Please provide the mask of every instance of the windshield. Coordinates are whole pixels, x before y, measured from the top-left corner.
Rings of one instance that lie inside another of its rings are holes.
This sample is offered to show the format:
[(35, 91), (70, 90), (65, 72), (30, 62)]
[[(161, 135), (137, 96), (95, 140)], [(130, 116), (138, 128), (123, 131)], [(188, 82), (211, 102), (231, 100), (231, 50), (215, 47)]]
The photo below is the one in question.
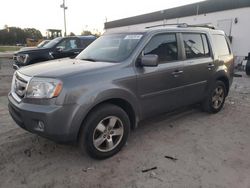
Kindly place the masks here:
[(118, 62), (122, 61), (129, 57), (143, 36), (142, 34), (112, 34), (110, 35), (104, 35), (100, 37), (96, 40), (84, 50), (76, 57), (78, 59), (94, 61)]
[(45, 48), (51, 48), (55, 45), (60, 41), (61, 41), (62, 37), (57, 37), (59, 38), (56, 38), (52, 40), (43, 46)]
[(50, 40), (45, 40), (43, 41), (36, 46), (39, 48), (41, 48), (45, 46), (49, 41)]

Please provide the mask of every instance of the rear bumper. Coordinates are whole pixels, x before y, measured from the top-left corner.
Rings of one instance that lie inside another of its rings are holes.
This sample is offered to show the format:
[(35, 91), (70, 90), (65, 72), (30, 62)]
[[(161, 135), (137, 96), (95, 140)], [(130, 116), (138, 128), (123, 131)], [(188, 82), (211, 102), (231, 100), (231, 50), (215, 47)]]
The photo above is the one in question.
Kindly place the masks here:
[[(63, 143), (68, 142), (72, 142), (76, 141), (77, 137), (78, 130), (72, 130), (71, 126), (73, 122), (73, 114), (75, 107), (74, 105), (63, 106), (49, 105), (39, 105), (35, 104), (19, 103), (14, 100), (10, 93), (8, 97), (9, 101), (9, 112), (14, 121), (22, 128), (28, 131), (50, 139), (59, 142)], [(41, 121), (43, 124), (43, 130), (41, 127)]]

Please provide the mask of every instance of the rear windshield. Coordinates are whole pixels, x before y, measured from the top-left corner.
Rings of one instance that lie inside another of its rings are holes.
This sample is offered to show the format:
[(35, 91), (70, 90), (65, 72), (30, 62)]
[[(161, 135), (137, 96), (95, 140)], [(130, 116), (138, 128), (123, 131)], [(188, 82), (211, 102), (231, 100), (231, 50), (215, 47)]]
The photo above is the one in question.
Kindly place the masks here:
[(143, 36), (142, 34), (112, 34), (108, 35), (104, 35), (100, 37), (92, 43), (76, 57), (77, 59), (88, 60), (96, 61), (115, 62), (120, 62), (124, 60), (129, 57), (138, 44), (141, 40)]

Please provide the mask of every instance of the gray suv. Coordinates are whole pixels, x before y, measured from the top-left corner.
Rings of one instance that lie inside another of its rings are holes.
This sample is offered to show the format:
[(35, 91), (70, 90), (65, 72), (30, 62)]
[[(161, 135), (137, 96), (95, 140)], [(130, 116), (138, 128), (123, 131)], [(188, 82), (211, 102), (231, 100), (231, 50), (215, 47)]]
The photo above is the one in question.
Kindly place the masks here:
[(9, 94), (9, 111), (12, 117), (19, 126), (31, 132), (59, 142), (78, 142), (81, 150), (86, 151), (93, 157), (101, 159), (109, 157), (117, 153), (124, 146), (131, 130), (135, 128), (141, 120), (160, 114), (165, 113), (190, 104), (199, 103), (205, 111), (212, 113), (218, 113), (222, 108), (232, 82), (233, 74), (233, 54), (224, 32), (211, 28), (179, 25), (175, 26), (163, 26), (148, 28), (134, 32), (112, 32), (106, 33), (91, 44), (74, 59), (66, 59), (24, 67), (14, 73), (11, 92)]

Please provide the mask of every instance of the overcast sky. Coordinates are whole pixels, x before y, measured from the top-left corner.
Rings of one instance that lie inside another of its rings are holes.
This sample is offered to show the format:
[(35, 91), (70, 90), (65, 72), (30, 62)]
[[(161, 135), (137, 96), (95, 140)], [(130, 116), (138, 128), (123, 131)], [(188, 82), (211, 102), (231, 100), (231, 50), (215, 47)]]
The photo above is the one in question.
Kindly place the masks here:
[[(65, 0), (68, 8), (66, 12), (67, 20), (67, 32), (73, 32), (76, 34), (80, 34), (82, 30), (86, 29), (89, 30), (97, 29), (102, 31), (105, 18), (109, 21), (142, 14), (160, 10), (197, 2), (202, 0), (158, 0), (150, 1), (142, 0), (144, 1), (136, 0), (102, 0), (98, 1), (88, 0), (89, 1), (81, 0)], [(1, 0), (0, 13), (0, 29), (2, 29), (6, 23), (9, 26), (15, 26), (23, 28), (32, 27), (39, 29), (44, 35), (46, 30), (47, 29), (64, 29), (63, 20), (63, 10), (59, 7), (63, 0)]]

